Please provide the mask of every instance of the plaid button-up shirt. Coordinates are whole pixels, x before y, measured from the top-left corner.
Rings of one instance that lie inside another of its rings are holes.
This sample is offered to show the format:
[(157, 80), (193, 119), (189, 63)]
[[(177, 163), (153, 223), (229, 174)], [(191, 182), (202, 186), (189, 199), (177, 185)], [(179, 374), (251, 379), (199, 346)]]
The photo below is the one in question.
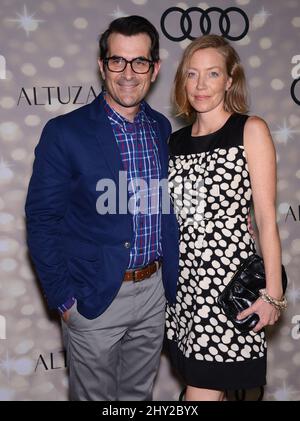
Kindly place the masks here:
[(139, 111), (135, 117), (133, 122), (128, 121), (109, 106), (104, 99), (104, 106), (112, 127), (120, 152), (124, 168), (127, 173), (128, 193), (128, 208), (132, 215), (133, 219), (134, 235), (130, 251), (129, 269), (145, 266), (161, 256), (161, 201), (159, 185), (161, 170), (158, 148), (158, 137), (155, 131), (155, 121), (146, 114), (144, 104), (142, 101)]

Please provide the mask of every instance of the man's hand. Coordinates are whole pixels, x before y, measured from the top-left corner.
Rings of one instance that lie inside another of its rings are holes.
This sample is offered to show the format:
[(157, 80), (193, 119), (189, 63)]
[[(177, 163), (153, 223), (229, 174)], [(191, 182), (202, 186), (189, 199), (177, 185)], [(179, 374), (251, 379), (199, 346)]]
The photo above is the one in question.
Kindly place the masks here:
[(255, 238), (255, 234), (251, 221), (251, 213), (249, 212), (247, 219), (248, 226), (248, 230), (253, 239)]
[(68, 322), (70, 315), (70, 314), (69, 310), (68, 310), (64, 312), (61, 317), (62, 317), (63, 321), (66, 323)]

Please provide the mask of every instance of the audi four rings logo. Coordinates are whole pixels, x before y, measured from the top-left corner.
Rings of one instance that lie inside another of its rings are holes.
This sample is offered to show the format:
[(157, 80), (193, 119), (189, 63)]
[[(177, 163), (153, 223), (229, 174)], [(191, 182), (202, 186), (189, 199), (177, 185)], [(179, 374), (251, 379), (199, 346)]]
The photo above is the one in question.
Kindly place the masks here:
[[(235, 7), (230, 7), (224, 10), (218, 7), (211, 7), (205, 10), (198, 7), (191, 7), (185, 10), (179, 7), (170, 7), (165, 11), (161, 17), (161, 28), (164, 35), (172, 41), (178, 42), (187, 39), (192, 40), (196, 38), (191, 35), (192, 29), (192, 20), (190, 14), (197, 11), (200, 15), (199, 26), (202, 34), (205, 35), (210, 33), (212, 24), (209, 16), (211, 12), (217, 12), (220, 14), (219, 23), (219, 28), (222, 35), (229, 40), (236, 41), (241, 39), (248, 33), (249, 27), (249, 20), (245, 12), (239, 8)], [(165, 22), (167, 17), (168, 16), (175, 13), (181, 13), (180, 22), (180, 28), (183, 34), (179, 36), (174, 36), (167, 31)], [(240, 14), (244, 21), (244, 28), (240, 35), (230, 35), (231, 25), (229, 14), (233, 12)]]

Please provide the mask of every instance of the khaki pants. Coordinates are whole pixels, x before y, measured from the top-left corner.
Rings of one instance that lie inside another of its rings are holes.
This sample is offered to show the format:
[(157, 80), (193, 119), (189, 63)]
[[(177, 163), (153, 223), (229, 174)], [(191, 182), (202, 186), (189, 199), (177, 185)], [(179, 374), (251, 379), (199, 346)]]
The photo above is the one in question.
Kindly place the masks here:
[(77, 312), (76, 303), (70, 310), (70, 317), (67, 323), (62, 322), (63, 330), (64, 344), (67, 351), (69, 374), (70, 400), (106, 401), (151, 400), (154, 380), (158, 369), (164, 333), (165, 315), (165, 298), (160, 269), (150, 277), (140, 282), (124, 282), (114, 300), (105, 312), (95, 319), (91, 320), (85, 318)]

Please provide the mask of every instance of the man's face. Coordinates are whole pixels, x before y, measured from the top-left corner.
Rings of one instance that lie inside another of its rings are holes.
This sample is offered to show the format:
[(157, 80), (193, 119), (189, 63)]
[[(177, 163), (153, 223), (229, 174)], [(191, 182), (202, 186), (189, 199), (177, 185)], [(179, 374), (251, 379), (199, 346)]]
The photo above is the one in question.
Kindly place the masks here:
[[(160, 63), (155, 63), (148, 73), (142, 74), (138, 74), (133, 71), (129, 63), (121, 73), (112, 72), (105, 66), (102, 60), (98, 60), (101, 74), (106, 86), (106, 100), (113, 109), (125, 117), (137, 111), (139, 105), (148, 93), (151, 83), (155, 81), (160, 67)], [(137, 57), (151, 60), (150, 50), (151, 44), (151, 40), (149, 36), (143, 33), (131, 36), (127, 36), (117, 33), (112, 33), (108, 39), (108, 57), (116, 56), (125, 58), (127, 60), (131, 60)]]

